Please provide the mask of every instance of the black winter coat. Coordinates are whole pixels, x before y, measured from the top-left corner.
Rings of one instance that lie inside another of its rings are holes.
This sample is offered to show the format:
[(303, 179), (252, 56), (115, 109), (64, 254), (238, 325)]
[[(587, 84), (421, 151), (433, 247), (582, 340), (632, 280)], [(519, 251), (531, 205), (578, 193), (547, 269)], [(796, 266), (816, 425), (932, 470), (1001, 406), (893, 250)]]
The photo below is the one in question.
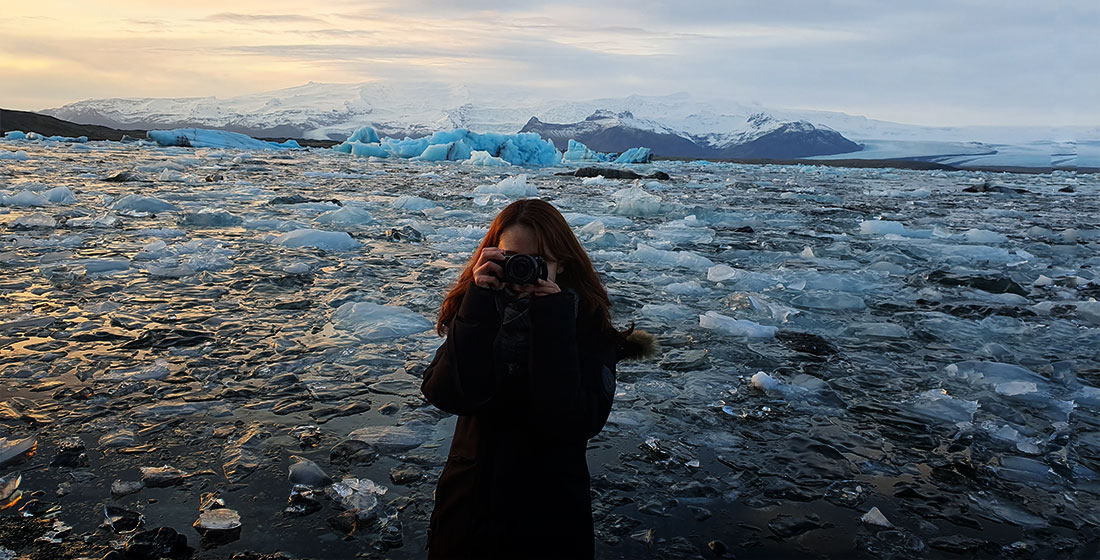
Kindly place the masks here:
[(446, 465), (437, 486), (428, 542), (430, 559), (593, 558), (594, 543), (589, 474), (586, 459), (587, 440), (600, 432), (610, 412), (614, 391), (615, 343), (599, 332), (600, 322), (591, 317), (577, 317), (576, 296), (569, 292), (531, 298), (525, 330), (529, 327), (528, 362), (522, 369), (509, 368), (501, 356), (506, 344), (511, 317), (502, 329), (500, 293), (471, 285), (448, 329), (448, 336), (424, 374), (422, 390), (429, 401), (443, 411), (459, 415)]

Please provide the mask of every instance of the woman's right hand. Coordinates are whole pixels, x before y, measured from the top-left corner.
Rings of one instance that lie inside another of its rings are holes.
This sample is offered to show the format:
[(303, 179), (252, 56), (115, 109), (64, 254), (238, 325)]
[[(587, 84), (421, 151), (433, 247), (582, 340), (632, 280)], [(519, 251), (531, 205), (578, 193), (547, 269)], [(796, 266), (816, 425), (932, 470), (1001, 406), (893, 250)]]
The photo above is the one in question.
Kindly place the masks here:
[(504, 260), (505, 254), (501, 249), (494, 247), (484, 247), (473, 269), (474, 283), (479, 287), (496, 290), (502, 289), (503, 285), (500, 280), (503, 270), (498, 262)]

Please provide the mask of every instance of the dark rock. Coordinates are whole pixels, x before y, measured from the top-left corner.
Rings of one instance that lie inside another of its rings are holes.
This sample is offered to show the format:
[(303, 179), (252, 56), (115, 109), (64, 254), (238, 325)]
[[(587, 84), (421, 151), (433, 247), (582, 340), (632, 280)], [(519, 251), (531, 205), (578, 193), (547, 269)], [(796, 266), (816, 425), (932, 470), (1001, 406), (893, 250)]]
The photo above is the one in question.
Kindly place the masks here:
[(410, 466), (399, 466), (391, 470), (390, 477), (393, 482), (398, 485), (406, 485), (420, 480), (423, 476), (423, 472), (418, 468)]
[(1068, 193), (1072, 193), (1076, 192), (1076, 191), (1075, 187), (1071, 186), (1067, 186), (1062, 188), (1057, 192)]
[(77, 468), (90, 466), (83, 441), (78, 437), (71, 437), (60, 440), (58, 444), (58, 455), (50, 462), (50, 466), (55, 467)]
[(334, 446), (330, 453), (330, 461), (335, 464), (353, 464), (368, 465), (374, 462), (378, 458), (379, 454), (376, 448), (371, 444), (357, 440), (350, 439), (341, 442)]
[(388, 241), (399, 242), (419, 242), (423, 241), (423, 234), (418, 230), (410, 226), (399, 226), (387, 230), (385, 236)]
[(573, 174), (576, 177), (591, 177), (602, 176), (608, 179), (637, 179), (644, 177), (631, 170), (621, 170), (612, 168), (584, 167), (576, 170)]
[(103, 179), (106, 182), (147, 182), (144, 178), (138, 174), (130, 171), (122, 171)]
[(119, 534), (124, 534), (133, 532), (141, 528), (145, 522), (143, 515), (138, 512), (136, 512), (113, 506), (104, 506), (104, 513), (107, 523), (113, 531)]
[(721, 556), (725, 554), (728, 550), (728, 547), (720, 540), (713, 540), (707, 543), (708, 548), (715, 554)]
[(299, 412), (311, 409), (313, 407), (301, 398), (290, 397), (292, 398), (285, 399), (275, 404), (272, 408), (272, 413), (279, 415), (286, 415), (295, 412)]
[(1022, 296), (1027, 296), (1028, 292), (1021, 286), (1010, 278), (1004, 277), (990, 277), (959, 274), (952, 273), (944, 270), (937, 270), (928, 274), (926, 278), (928, 282), (933, 282), (948, 286), (963, 287), (969, 287), (992, 293), (1011, 293)]
[(205, 182), (219, 182), (224, 180), (224, 176), (220, 173), (215, 173), (205, 177)]
[(751, 226), (743, 226), (741, 227), (736, 228), (732, 231), (739, 233), (747, 233), (751, 234), (756, 232), (755, 231)]
[(176, 559), (189, 558), (195, 550), (188, 546), (186, 537), (180, 534), (170, 527), (160, 527), (135, 534), (126, 544), (124, 550), (124, 557), (128, 560), (158, 560), (165, 557)]
[(348, 536), (353, 535), (357, 530), (359, 522), (359, 518), (355, 510), (347, 510), (330, 517), (326, 520), (329, 525), (336, 530)]
[(670, 180), (671, 178), (666, 172), (660, 171), (656, 171), (645, 177), (649, 179), (664, 180)]
[(285, 205), (309, 203), (331, 203), (342, 207), (342, 203), (338, 200), (333, 199), (325, 200), (308, 198), (298, 194), (287, 196), (278, 196), (267, 203), (271, 205)]
[(837, 348), (820, 336), (810, 333), (790, 331), (779, 331), (776, 335), (777, 340), (789, 348), (798, 352), (805, 353), (820, 357), (828, 357), (837, 353)]
[(323, 487), (332, 484), (332, 479), (323, 471), (321, 467), (311, 460), (297, 456), (291, 456), (291, 460), (296, 462), (290, 465), (288, 478), (290, 482), (296, 485), (303, 485), (311, 487)]

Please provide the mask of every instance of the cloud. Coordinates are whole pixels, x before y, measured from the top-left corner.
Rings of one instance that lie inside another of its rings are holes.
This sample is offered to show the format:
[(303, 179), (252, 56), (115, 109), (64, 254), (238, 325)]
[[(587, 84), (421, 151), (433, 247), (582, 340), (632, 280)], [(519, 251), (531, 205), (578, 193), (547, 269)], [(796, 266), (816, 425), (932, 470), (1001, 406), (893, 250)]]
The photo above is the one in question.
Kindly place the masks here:
[(315, 17), (289, 14), (252, 14), (223, 12), (214, 14), (200, 19), (200, 21), (213, 22), (223, 22), (248, 24), (261, 23), (314, 23), (325, 24), (324, 20)]

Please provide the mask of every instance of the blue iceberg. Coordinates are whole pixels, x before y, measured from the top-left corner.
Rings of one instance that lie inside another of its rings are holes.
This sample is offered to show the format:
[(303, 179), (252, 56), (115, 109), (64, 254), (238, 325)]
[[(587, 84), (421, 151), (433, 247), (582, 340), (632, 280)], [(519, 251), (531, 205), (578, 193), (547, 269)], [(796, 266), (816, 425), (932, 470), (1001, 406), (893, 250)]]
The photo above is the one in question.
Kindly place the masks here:
[(631, 164), (636, 164), (649, 163), (651, 159), (651, 149), (644, 147), (636, 147), (625, 151), (614, 160), (614, 163)]
[(252, 150), (302, 149), (300, 145), (294, 140), (290, 140), (280, 143), (259, 140), (243, 134), (225, 131), (204, 129), (185, 128), (169, 130), (152, 130), (147, 132), (147, 137), (161, 146), (185, 146), (207, 148), (227, 148)]
[(486, 153), (477, 157), (480, 164), (493, 163), (489, 158), (498, 159), (512, 165), (555, 165), (561, 161), (561, 154), (549, 140), (544, 140), (536, 133), (501, 134), (497, 133), (478, 133), (463, 129), (436, 132), (429, 137), (396, 139), (392, 138), (378, 138), (377, 134), (370, 126), (356, 131), (343, 143), (334, 147), (336, 151), (359, 156), (394, 157), (422, 161), (470, 161), (476, 151)]
[(605, 162), (611, 160), (611, 154), (601, 153), (590, 149), (584, 144), (570, 138), (567, 150), (563, 155), (563, 162), (570, 162), (585, 163), (590, 162)]

